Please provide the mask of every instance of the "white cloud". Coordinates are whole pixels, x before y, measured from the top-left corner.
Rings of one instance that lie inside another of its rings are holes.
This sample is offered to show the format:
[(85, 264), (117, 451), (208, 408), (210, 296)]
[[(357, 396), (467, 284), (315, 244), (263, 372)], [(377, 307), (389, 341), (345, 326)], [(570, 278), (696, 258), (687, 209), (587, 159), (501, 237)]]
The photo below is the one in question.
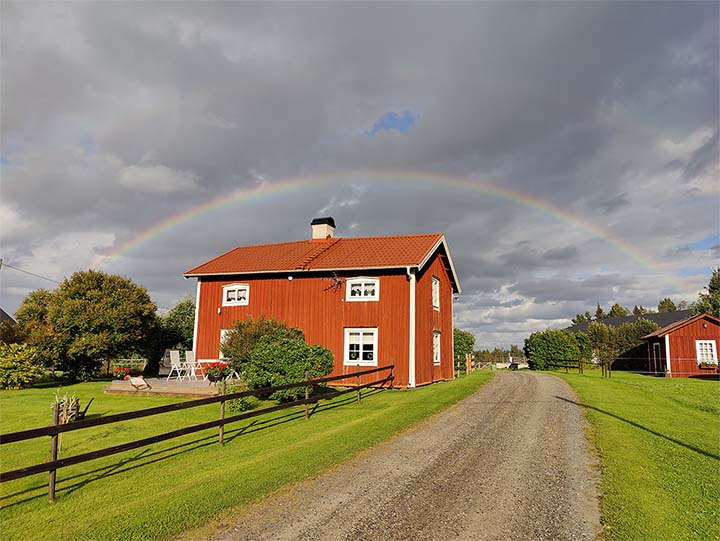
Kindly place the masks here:
[(122, 185), (130, 189), (146, 193), (168, 193), (182, 191), (192, 190), (197, 188), (197, 176), (190, 171), (178, 171), (162, 165), (132, 165), (134, 166), (125, 167), (118, 173), (118, 182)]

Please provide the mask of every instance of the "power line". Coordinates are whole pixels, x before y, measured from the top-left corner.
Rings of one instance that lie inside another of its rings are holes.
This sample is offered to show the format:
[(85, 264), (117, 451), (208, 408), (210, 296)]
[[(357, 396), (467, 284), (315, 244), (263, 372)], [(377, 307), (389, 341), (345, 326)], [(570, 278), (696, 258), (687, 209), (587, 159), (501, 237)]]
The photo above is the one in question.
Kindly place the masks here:
[(60, 284), (60, 282), (56, 280), (43, 276), (18, 268), (6, 263), (0, 258), (0, 270), (3, 267), (7, 267), (26, 274), (42, 279), (58, 284)]

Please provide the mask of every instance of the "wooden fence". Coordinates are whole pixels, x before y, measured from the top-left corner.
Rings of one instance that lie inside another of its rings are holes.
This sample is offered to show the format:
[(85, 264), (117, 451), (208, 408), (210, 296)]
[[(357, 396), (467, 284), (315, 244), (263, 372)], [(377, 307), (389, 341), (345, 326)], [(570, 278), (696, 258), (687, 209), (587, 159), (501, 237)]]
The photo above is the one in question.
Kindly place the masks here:
[[(584, 366), (597, 367), (598, 365), (591, 362), (580, 360), (554, 360), (547, 364), (547, 368), (564, 369), (567, 374), (571, 370), (577, 370), (579, 375), (584, 373)], [(600, 363), (599, 365), (602, 370), (602, 377), (606, 377), (610, 378), (612, 375), (612, 363)]]
[[(59, 468), (73, 465), (97, 459), (215, 427), (219, 428), (219, 445), (224, 445), (224, 425), (231, 423), (300, 405), (305, 405), (305, 419), (309, 419), (309, 405), (320, 401), (352, 392), (357, 392), (357, 401), (360, 402), (362, 389), (374, 386), (392, 385), (394, 380), (394, 364), (343, 375), (311, 379), (301, 382), (252, 390), (206, 398), (122, 413), (64, 424), (59, 424), (59, 405), (55, 404), (53, 410), (53, 425), (0, 435), (0, 445), (48, 436), (51, 438), (50, 458), (48, 462), (0, 473), (0, 484), (44, 472), (50, 472), (48, 496), (49, 501), (54, 501), (55, 495), (56, 472)], [(220, 419), (186, 427), (146, 438), (66, 458), (58, 458), (58, 438), (61, 433), (68, 432), (186, 409), (198, 407), (215, 403), (220, 403)], [(225, 417), (225, 401), (252, 396), (266, 396), (275, 392), (300, 387), (305, 387), (305, 398), (274, 406)], [(354, 379), (356, 384), (351, 388), (310, 397), (310, 389), (324, 383)], [(389, 371), (386, 377), (364, 384), (360, 384), (360, 376), (386, 371)]]

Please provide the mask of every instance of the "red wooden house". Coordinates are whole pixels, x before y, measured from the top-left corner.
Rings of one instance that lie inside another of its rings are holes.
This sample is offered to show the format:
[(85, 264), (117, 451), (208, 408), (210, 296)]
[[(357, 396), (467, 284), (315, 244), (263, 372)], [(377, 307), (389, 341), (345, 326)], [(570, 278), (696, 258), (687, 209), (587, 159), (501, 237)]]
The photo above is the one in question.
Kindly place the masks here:
[(650, 372), (664, 374), (669, 377), (692, 377), (715, 374), (718, 372), (718, 345), (720, 341), (720, 319), (708, 314), (702, 314), (666, 326), (643, 337), (647, 343), (648, 353), (648, 368)]
[[(238, 320), (261, 317), (273, 318), (303, 330), (308, 343), (321, 345), (333, 351), (335, 362), (332, 375), (348, 374), (374, 366), (395, 365), (395, 385), (413, 387), (453, 377), (453, 294), (460, 294), (460, 287), (444, 234), (356, 238), (337, 238), (333, 236), (335, 225), (333, 218), (319, 218), (312, 221), (312, 239), (304, 241), (238, 247), (187, 271), (185, 278), (198, 278), (194, 345), (196, 357), (200, 362), (221, 358), (219, 347), (224, 334)], [(366, 381), (377, 377), (372, 373)]]

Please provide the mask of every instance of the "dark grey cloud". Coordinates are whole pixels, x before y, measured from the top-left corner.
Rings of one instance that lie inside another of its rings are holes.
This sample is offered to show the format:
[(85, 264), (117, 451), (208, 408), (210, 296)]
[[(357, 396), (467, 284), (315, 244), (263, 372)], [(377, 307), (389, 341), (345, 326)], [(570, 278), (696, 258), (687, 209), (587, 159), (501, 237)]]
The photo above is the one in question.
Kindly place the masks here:
[[(599, 303), (652, 304), (665, 295), (691, 298), (707, 279), (681, 276), (686, 254), (678, 249), (718, 231), (718, 3), (318, 3), (4, 3), (0, 20), (2, 168), (2, 257), (44, 275), (63, 276), (94, 263), (144, 283), (161, 305), (168, 306), (192, 288), (181, 271), (235, 245), (305, 239), (310, 219), (318, 213), (334, 215), (343, 236), (446, 231), (465, 294), (457, 305), (458, 323), (478, 333), (478, 344), (519, 343), (524, 332), (561, 322)], [(155, 235), (145, 235), (160, 223), (236, 190), (259, 190), (267, 195), (237, 199)], [(44, 284), (2, 270), (2, 305), (12, 312), (27, 291)], [(386, 130), (367, 137), (378, 119), (389, 112), (411, 111), (419, 118), (407, 133)], [(467, 178), (468, 185), (373, 173), (390, 167)], [(274, 193), (280, 179), (329, 173), (329, 181)], [(479, 186), (488, 182), (524, 195), (510, 198)], [(711, 251), (695, 253), (693, 267), (711, 266)], [(138, 236), (148, 239), (117, 255), (118, 249)], [(543, 206), (542, 200), (576, 216), (570, 219)], [(353, 178), (331, 174), (359, 170)]]

